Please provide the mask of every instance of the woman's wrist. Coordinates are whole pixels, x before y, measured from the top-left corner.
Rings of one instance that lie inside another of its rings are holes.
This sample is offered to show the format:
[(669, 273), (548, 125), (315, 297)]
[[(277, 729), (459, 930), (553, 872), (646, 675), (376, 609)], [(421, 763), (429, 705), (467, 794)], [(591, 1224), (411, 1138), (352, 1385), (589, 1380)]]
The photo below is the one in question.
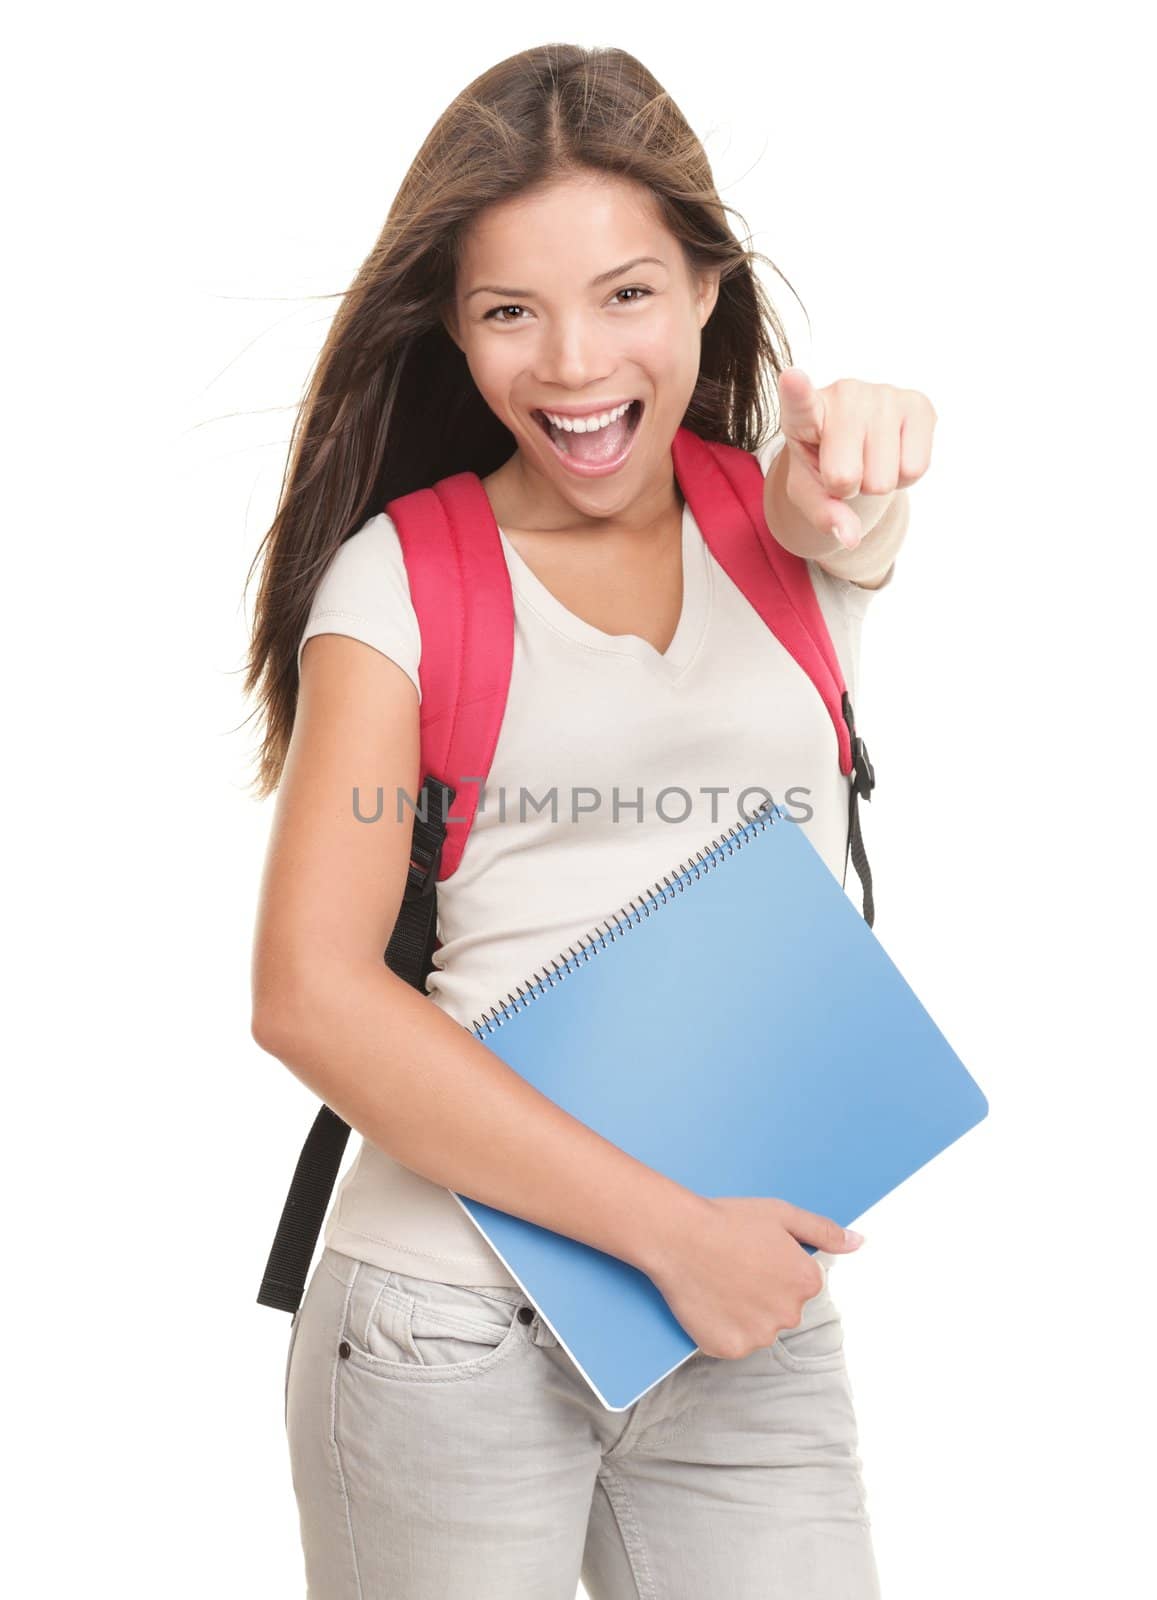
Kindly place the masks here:
[(847, 502), (865, 530), (859, 544), (851, 550), (841, 544), (830, 531), (816, 529), (787, 495), (786, 485), (789, 463), (789, 452), (786, 447), (778, 452), (765, 479), (764, 508), (767, 525), (780, 546), (803, 559), (813, 560), (833, 576), (850, 580), (865, 587), (877, 587), (884, 581), (906, 536), (909, 519), (909, 497), (906, 489), (898, 489), (887, 495), (858, 495)]
[(669, 1273), (673, 1263), (693, 1245), (696, 1238), (702, 1233), (712, 1214), (710, 1199), (656, 1172), (657, 1182), (650, 1185), (642, 1207), (631, 1256), (625, 1258), (655, 1282)]
[(861, 543), (854, 549), (848, 550), (833, 540), (828, 550), (815, 560), (831, 576), (848, 580), (868, 588), (880, 588), (891, 569), (908, 532), (910, 509), (908, 492), (902, 489), (895, 491), (879, 520), (866, 531)]

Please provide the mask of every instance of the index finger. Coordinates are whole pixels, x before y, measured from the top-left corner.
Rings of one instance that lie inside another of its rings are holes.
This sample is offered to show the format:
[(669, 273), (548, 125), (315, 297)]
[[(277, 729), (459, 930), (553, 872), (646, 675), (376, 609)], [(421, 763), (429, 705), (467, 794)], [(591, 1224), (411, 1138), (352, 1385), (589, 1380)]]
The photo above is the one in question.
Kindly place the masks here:
[(824, 422), (824, 407), (822, 398), (806, 373), (800, 367), (788, 367), (779, 375), (778, 384), (780, 399), (780, 425), (785, 437), (818, 447), (822, 434)]

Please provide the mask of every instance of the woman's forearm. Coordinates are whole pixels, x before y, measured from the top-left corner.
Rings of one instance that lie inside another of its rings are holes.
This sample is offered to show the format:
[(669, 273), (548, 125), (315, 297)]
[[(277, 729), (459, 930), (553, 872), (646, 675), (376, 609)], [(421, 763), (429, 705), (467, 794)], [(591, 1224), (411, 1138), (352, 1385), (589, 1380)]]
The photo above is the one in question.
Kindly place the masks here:
[(283, 989), (294, 994), (292, 1003), (269, 1003), (254, 1016), (253, 1036), (348, 1124), (409, 1169), (448, 1189), (578, 1240), (647, 1271), (669, 1253), (672, 1243), (704, 1211), (706, 1200), (622, 1151), (543, 1095), (440, 1008), (382, 965), (353, 970), (344, 965), (327, 975), (314, 964), (309, 980)]
[(888, 576), (907, 534), (909, 524), (910, 502), (907, 489), (893, 492), (883, 513), (875, 523), (865, 522), (866, 531), (860, 544), (852, 550), (845, 549), (833, 540), (824, 552), (814, 558), (823, 569), (835, 577), (849, 580), (865, 588), (879, 588)]
[(865, 533), (855, 549), (843, 548), (831, 534), (818, 532), (786, 494), (788, 451), (780, 449), (765, 478), (764, 509), (768, 526), (780, 544), (798, 556), (814, 560), (830, 574), (872, 589), (882, 585), (896, 558), (908, 531), (910, 506), (908, 490), (899, 488), (888, 495), (858, 495), (847, 503), (857, 514)]

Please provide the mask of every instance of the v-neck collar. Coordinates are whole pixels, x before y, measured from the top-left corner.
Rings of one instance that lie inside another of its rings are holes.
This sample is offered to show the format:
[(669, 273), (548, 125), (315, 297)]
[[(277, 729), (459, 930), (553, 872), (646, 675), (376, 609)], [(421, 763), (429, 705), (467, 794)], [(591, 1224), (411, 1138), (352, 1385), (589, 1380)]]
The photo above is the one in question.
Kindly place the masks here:
[(650, 642), (635, 634), (610, 634), (596, 627), (567, 608), (534, 573), (499, 526), (498, 530), (514, 591), (543, 620), (577, 644), (602, 653), (630, 657), (654, 666), (673, 678), (689, 665), (701, 643), (709, 608), (709, 578), (705, 546), (689, 504), (683, 504), (681, 530), (682, 571), (682, 606), (675, 632), (665, 652), (660, 653)]

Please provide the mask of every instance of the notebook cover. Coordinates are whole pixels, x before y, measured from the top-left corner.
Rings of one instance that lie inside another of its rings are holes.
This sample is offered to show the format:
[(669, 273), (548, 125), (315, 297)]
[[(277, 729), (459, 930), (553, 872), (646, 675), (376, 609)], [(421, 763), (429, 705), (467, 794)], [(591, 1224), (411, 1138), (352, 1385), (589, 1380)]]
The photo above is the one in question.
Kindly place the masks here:
[[(780, 1197), (847, 1226), (985, 1117), (987, 1100), (797, 822), (781, 808), (768, 803), (634, 899), (472, 1025), (471, 1032), (540, 1091), (631, 1155), (702, 1195)], [(613, 1412), (627, 1409), (698, 1349), (646, 1274), (616, 1257), (450, 1190), (517, 1281), (602, 1404)]]

